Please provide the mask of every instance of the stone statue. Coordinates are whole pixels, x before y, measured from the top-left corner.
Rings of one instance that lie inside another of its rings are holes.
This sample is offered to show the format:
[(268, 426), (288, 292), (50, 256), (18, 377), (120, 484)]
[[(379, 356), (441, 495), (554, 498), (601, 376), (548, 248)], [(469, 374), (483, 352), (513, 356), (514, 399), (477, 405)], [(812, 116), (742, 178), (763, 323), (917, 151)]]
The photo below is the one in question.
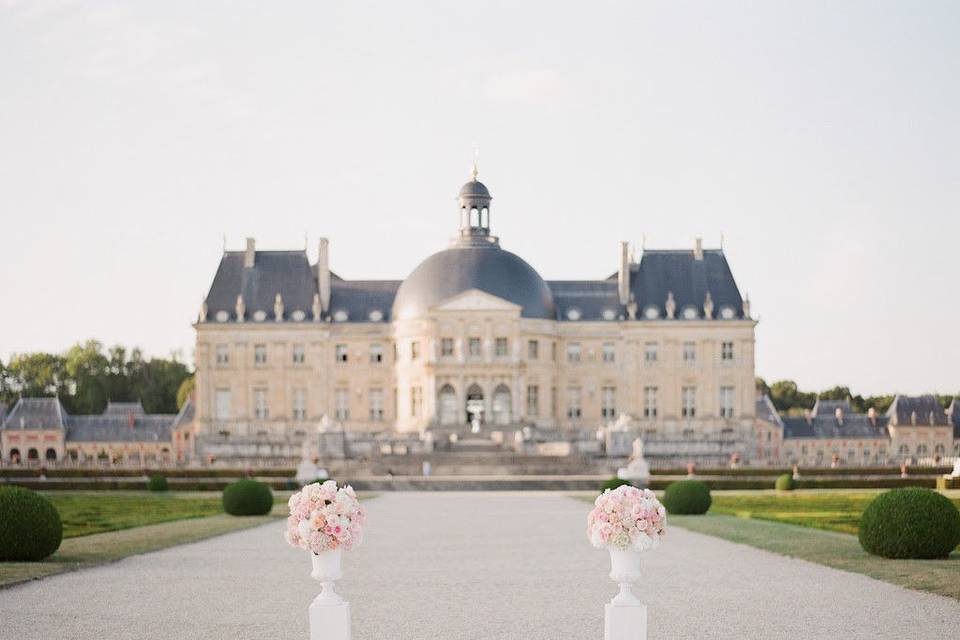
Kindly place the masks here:
[(316, 322), (321, 321), (321, 307), (319, 294), (314, 294), (312, 308), (313, 317)]
[(283, 320), (284, 312), (284, 304), (282, 298), (282, 296), (279, 292), (276, 294), (274, 306), (275, 321), (280, 322)]
[(245, 305), (242, 294), (237, 296), (236, 304), (235, 309), (238, 322), (243, 322), (245, 314)]
[(633, 441), (633, 449), (627, 467), (618, 469), (617, 477), (639, 487), (644, 487), (648, 484), (650, 476), (649, 465), (645, 459), (643, 451), (644, 447), (642, 439), (638, 438)]
[(714, 308), (714, 304), (709, 290), (706, 294), (704, 302), (704, 313), (706, 319), (712, 319), (713, 315)]
[(953, 468), (951, 472), (947, 477), (953, 479), (960, 478), (960, 457), (955, 459)]
[(296, 480), (301, 487), (323, 478), (327, 478), (328, 474), (326, 469), (319, 468), (317, 464), (318, 458), (311, 455), (311, 448), (308, 442), (304, 441), (302, 448), (302, 457), (297, 469)]
[(674, 319), (675, 316), (676, 304), (673, 293), (673, 292), (669, 290), (667, 299), (665, 305), (666, 314), (668, 319)]

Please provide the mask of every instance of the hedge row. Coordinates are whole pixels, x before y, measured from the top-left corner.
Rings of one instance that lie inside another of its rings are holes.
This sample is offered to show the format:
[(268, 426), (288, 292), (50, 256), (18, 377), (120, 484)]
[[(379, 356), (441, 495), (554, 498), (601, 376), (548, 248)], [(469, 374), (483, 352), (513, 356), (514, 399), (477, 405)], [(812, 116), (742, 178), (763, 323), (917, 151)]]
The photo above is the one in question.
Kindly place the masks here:
[[(61, 490), (94, 491), (107, 490), (129, 490), (136, 491), (148, 489), (148, 481), (142, 480), (106, 480), (98, 482), (79, 482), (66, 480), (20, 480), (7, 484), (0, 483), (0, 487), (7, 486), (21, 486), (29, 489), (46, 491)], [(168, 491), (221, 491), (233, 481), (227, 480), (214, 480), (210, 481), (199, 481), (169, 482)], [(271, 480), (264, 483), (276, 490), (295, 490), (300, 488), (293, 480)]]
[[(823, 467), (800, 467), (800, 476), (807, 476), (890, 475), (900, 476), (900, 469), (898, 465), (881, 467), (839, 467), (835, 468)], [(775, 477), (785, 473), (792, 473), (792, 467), (776, 467), (742, 468), (733, 469), (727, 468), (719, 468), (695, 467), (695, 474), (705, 476), (718, 476), (747, 477), (766, 476)], [(917, 467), (911, 466), (907, 472), (911, 475), (942, 475), (951, 471), (952, 466), (934, 467)], [(651, 474), (655, 476), (660, 475), (687, 475), (687, 468), (674, 468), (652, 469)]]
[[(907, 487), (907, 486), (935, 488), (936, 484), (936, 478), (897, 478), (865, 479), (847, 478), (825, 479), (801, 479), (794, 482), (794, 489), (874, 489)], [(775, 488), (773, 479), (767, 480), (745, 479), (712, 479), (697, 477), (714, 490), (767, 490)], [(654, 490), (663, 490), (674, 481), (653, 477), (648, 486)]]
[[(49, 478), (97, 478), (101, 477), (136, 478), (147, 476), (161, 476), (169, 478), (241, 478), (247, 476), (248, 472), (257, 477), (286, 478), (295, 476), (296, 470), (292, 468), (244, 469), (131, 469), (120, 468), (116, 469), (48, 469), (45, 474)], [(39, 468), (15, 468), (8, 467), (0, 469), (0, 478), (9, 477), (35, 477), (39, 478), (41, 474)]]

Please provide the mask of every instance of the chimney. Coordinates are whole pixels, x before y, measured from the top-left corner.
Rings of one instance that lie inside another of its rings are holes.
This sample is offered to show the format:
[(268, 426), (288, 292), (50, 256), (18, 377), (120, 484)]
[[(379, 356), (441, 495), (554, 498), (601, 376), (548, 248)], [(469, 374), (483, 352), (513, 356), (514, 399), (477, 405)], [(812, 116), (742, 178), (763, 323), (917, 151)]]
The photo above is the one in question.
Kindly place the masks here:
[(701, 261), (704, 258), (702, 242), (702, 238), (697, 237), (695, 241), (694, 256), (695, 260)]
[(318, 278), (318, 288), (321, 306), (324, 312), (329, 312), (331, 291), (331, 282), (329, 264), (329, 242), (327, 238), (320, 238), (319, 243), (319, 247), (317, 268)]
[(252, 268), (255, 264), (255, 239), (249, 236), (246, 240), (246, 247), (244, 259), (244, 268)]
[(618, 274), (618, 288), (619, 300), (621, 305), (627, 305), (629, 301), (630, 283), (630, 252), (628, 242), (621, 241), (620, 246), (620, 262)]
[(876, 426), (876, 419), (877, 415), (874, 407), (870, 407), (867, 414), (868, 418), (872, 425)]

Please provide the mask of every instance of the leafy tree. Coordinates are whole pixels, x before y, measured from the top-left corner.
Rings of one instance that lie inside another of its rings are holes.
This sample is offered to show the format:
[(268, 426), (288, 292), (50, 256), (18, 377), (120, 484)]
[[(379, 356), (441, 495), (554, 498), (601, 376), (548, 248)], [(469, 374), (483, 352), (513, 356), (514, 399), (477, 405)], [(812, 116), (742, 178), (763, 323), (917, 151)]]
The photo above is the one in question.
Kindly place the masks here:
[(184, 379), (177, 391), (176, 403), (178, 411), (183, 407), (187, 400), (193, 392), (195, 388), (195, 375), (190, 375), (189, 377)]

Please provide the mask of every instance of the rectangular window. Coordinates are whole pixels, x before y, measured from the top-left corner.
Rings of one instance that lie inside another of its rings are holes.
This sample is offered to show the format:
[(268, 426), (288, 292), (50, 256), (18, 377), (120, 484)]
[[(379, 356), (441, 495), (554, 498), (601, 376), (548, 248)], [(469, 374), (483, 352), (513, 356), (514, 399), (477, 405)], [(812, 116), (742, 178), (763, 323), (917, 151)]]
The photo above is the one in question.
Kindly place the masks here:
[(267, 360), (267, 354), (266, 345), (262, 344), (258, 344), (254, 346), (254, 360), (256, 365), (261, 365), (266, 364)]
[(227, 420), (231, 418), (231, 393), (230, 389), (217, 389), (215, 392), (215, 418), (219, 420)]
[(527, 416), (535, 417), (539, 415), (539, 388), (535, 385), (529, 385), (527, 388)]
[(229, 345), (219, 344), (216, 347), (216, 365), (225, 365), (229, 364), (230, 359), (229, 352)]
[(416, 386), (411, 388), (411, 417), (419, 417), (422, 413), (422, 402), (423, 400), (422, 387)]
[(345, 388), (339, 388), (335, 390), (335, 416), (337, 420), (349, 420), (350, 416), (350, 402), (349, 389)]
[(658, 388), (654, 386), (648, 386), (644, 388), (644, 402), (643, 415), (647, 418), (656, 418), (658, 413), (657, 402)]
[(295, 364), (301, 364), (305, 363), (305, 346), (302, 344), (294, 344), (292, 352), (292, 362)]
[(346, 344), (335, 344), (335, 361), (338, 363), (346, 363), (348, 360), (348, 349)]
[(501, 358), (507, 357), (509, 354), (509, 343), (507, 337), (497, 337), (495, 340), (495, 353), (496, 357)]
[(411, 345), (411, 360), (419, 359), (420, 355), (420, 345), (419, 341), (412, 341), (410, 347)]
[(468, 340), (468, 356), (471, 358), (481, 358), (481, 339), (478, 337), (469, 337)]
[(301, 388), (293, 390), (293, 399), (292, 416), (294, 421), (305, 421), (307, 417), (307, 413), (306, 390)]
[(376, 422), (381, 422), (384, 418), (384, 400), (383, 389), (379, 388), (371, 388), (369, 391), (369, 416), (371, 421)]
[(726, 418), (732, 418), (734, 415), (734, 404), (735, 400), (734, 393), (734, 388), (730, 386), (722, 386), (720, 389), (720, 416)]
[(383, 345), (379, 343), (374, 343), (370, 345), (369, 352), (369, 359), (370, 363), (378, 364), (383, 362), (384, 358)]
[(692, 342), (683, 342), (683, 351), (682, 358), (684, 363), (688, 364), (692, 364), (696, 359), (696, 343)]
[(601, 395), (602, 401), (601, 414), (603, 418), (614, 418), (616, 415), (616, 388), (611, 386), (603, 386)]
[(682, 389), (682, 417), (695, 417), (696, 413), (696, 388), (692, 386), (684, 386)]
[(602, 344), (602, 361), (606, 363), (611, 363), (615, 362), (616, 356), (616, 351), (614, 343), (607, 342)]
[(258, 419), (265, 419), (269, 418), (269, 412), (267, 396), (267, 389), (263, 388), (256, 388), (254, 391), (254, 416)]
[(551, 387), (550, 404), (550, 417), (557, 417), (557, 405), (558, 401), (557, 396), (557, 387)]
[(581, 397), (581, 391), (580, 387), (567, 387), (567, 418), (578, 418), (582, 416)]
[(551, 360), (554, 362), (558, 361), (557, 360), (557, 343), (555, 342), (551, 342)]
[(454, 342), (453, 338), (447, 337), (441, 339), (441, 357), (446, 358), (453, 357), (454, 353)]
[(734, 342), (722, 342), (721, 349), (721, 357), (723, 361), (732, 361), (734, 358)]
[(539, 342), (536, 340), (528, 340), (528, 360), (537, 360), (539, 353)]
[(658, 347), (657, 343), (653, 342), (645, 343), (644, 350), (644, 359), (646, 363), (651, 364), (656, 363), (658, 359)]
[(581, 362), (581, 343), (569, 343), (567, 346), (567, 362)]

